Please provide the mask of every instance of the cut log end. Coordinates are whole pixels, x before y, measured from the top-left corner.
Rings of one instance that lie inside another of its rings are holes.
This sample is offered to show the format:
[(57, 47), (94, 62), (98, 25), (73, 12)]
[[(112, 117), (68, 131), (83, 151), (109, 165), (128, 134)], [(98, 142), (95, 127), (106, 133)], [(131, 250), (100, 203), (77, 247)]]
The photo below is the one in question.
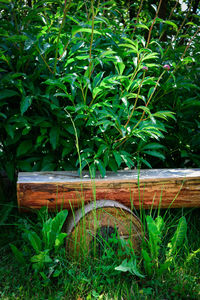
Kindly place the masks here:
[[(103, 254), (106, 249), (111, 248), (115, 251), (119, 251), (118, 247), (123, 247), (127, 246), (132, 248), (135, 252), (139, 251), (142, 238), (142, 229), (140, 221), (131, 211), (119, 203), (117, 207), (113, 205), (113, 201), (103, 201), (101, 207), (94, 209), (93, 204), (86, 205), (86, 211), (78, 210), (68, 223), (67, 227), (67, 231), (69, 234), (66, 244), (66, 250), (68, 254), (77, 257), (95, 255), (99, 256)], [(112, 205), (112, 207), (108, 206)]]

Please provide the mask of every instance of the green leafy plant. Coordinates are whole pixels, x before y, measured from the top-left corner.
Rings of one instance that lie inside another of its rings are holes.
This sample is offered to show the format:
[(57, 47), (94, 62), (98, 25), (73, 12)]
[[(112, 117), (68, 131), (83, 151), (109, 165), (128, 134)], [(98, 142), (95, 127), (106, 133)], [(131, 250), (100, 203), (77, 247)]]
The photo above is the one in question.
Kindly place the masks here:
[(18, 249), (15, 245), (11, 244), (11, 249), (17, 260), (21, 264), (26, 264), (27, 259), (28, 259), (36, 273), (40, 273), (43, 278), (47, 280), (50, 276), (57, 277), (62, 271), (61, 264), (58, 253), (61, 246), (63, 246), (64, 240), (66, 238), (67, 234), (61, 231), (68, 214), (68, 210), (63, 210), (57, 213), (54, 218), (48, 217), (46, 206), (39, 211), (38, 215), (38, 219), (39, 223), (37, 224), (38, 230), (36, 226), (32, 227), (30, 223), (26, 224), (23, 221), (23, 226), (19, 226), (23, 233), (23, 241), (25, 244), (22, 251)]
[[(165, 224), (163, 218), (159, 215), (154, 221), (151, 216), (147, 216), (146, 219), (147, 225), (148, 241), (145, 243), (141, 253), (142, 253), (143, 262), (145, 273), (149, 276), (158, 275), (162, 275), (173, 263), (178, 252), (183, 245), (184, 240), (186, 239), (187, 225), (185, 217), (180, 218), (175, 232), (170, 241), (167, 245), (166, 249), (161, 249), (162, 245), (164, 232), (164, 228)], [(160, 256), (162, 252), (162, 257)]]
[(118, 266), (114, 269), (123, 272), (129, 272), (134, 275), (140, 278), (144, 278), (146, 276), (151, 277), (149, 278), (160, 276), (169, 269), (173, 264), (178, 253), (183, 246), (185, 238), (186, 240), (187, 225), (185, 217), (181, 217), (178, 222), (176, 230), (167, 245), (165, 249), (163, 245), (165, 234), (165, 223), (163, 217), (159, 216), (154, 220), (149, 214), (146, 217), (147, 228), (147, 232), (148, 238), (144, 238), (141, 250), (141, 259), (143, 263), (144, 275), (139, 271), (138, 266), (138, 259), (134, 254), (130, 259), (126, 259)]

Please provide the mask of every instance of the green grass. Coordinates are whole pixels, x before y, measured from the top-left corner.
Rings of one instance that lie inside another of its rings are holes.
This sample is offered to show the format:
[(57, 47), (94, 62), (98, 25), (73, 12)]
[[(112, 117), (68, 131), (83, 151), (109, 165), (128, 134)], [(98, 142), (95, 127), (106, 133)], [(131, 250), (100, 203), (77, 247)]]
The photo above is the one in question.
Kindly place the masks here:
[[(139, 278), (127, 272), (125, 273), (114, 270), (122, 261), (121, 257), (113, 254), (112, 249), (108, 250), (107, 254), (100, 257), (83, 257), (81, 261), (77, 261), (71, 257), (66, 257), (64, 246), (53, 258), (59, 260), (60, 275), (56, 277), (49, 276), (49, 279), (43, 279), (39, 273), (35, 274), (28, 260), (26, 265), (20, 265), (16, 260), (11, 251), (9, 244), (13, 243), (20, 249), (24, 249), (25, 242), (17, 226), (7, 225), (3, 224), (0, 228), (0, 299), (200, 299), (200, 254), (193, 251), (200, 249), (200, 209), (178, 209), (169, 211), (166, 216), (167, 224), (165, 234), (163, 238), (161, 252), (159, 258), (162, 261), (162, 251), (167, 246), (168, 238), (174, 231), (174, 227), (181, 215), (185, 215), (188, 227), (187, 238), (181, 249), (175, 257), (172, 267), (161, 276), (156, 276), (155, 274), (151, 277)], [(15, 211), (14, 215), (10, 215), (7, 220), (7, 223), (20, 223), (26, 219), (28, 224), (40, 228), (34, 216), (20, 215), (19, 217)], [(141, 271), (144, 272), (141, 260), (138, 258), (138, 265)], [(161, 210), (161, 216), (166, 212)], [(48, 269), (46, 274), (50, 274)]]

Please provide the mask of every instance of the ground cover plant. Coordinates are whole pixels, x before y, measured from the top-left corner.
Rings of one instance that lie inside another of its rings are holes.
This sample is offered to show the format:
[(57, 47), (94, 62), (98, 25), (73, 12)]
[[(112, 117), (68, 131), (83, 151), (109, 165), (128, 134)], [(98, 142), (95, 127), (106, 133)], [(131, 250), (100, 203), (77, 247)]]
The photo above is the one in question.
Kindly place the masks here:
[(159, 214), (145, 211), (143, 221), (148, 239), (144, 241), (140, 256), (125, 246), (127, 258), (113, 255), (112, 243), (122, 246), (115, 238), (105, 248), (105, 253), (99, 257), (84, 258), (81, 264), (71, 258), (66, 259), (64, 247), (60, 247), (66, 235), (60, 229), (68, 212), (50, 216), (44, 210), (38, 218), (16, 215), (15, 182), (18, 171), (80, 170), (87, 169), (94, 178), (97, 169), (104, 177), (107, 170), (115, 171), (126, 168), (152, 168), (200, 167), (199, 58), (199, 1), (135, 1), (65, 0), (49, 1), (0, 0), (0, 172), (9, 178), (9, 187), (0, 186), (0, 246), (1, 250), (0, 293), (2, 299), (70, 299), (198, 299), (199, 295), (199, 244), (199, 210), (177, 210)]
[[(63, 221), (64, 211), (61, 218), (58, 213), (55, 217), (47, 214), (47, 210), (43, 209), (38, 214), (38, 219), (29, 216), (23, 217), (15, 216), (15, 225), (17, 229), (10, 245), (6, 242), (1, 248), (1, 290), (1, 299), (33, 299), (37, 296), (37, 299), (127, 299), (198, 299), (200, 295), (199, 268), (200, 253), (199, 244), (199, 209), (194, 210), (172, 210), (167, 214), (163, 210), (158, 216), (158, 211), (145, 212), (146, 237), (140, 253), (135, 253), (133, 249), (125, 245), (123, 241), (112, 235), (103, 246), (101, 255), (95, 256), (82, 256), (80, 261), (65, 253), (65, 248), (54, 248), (55, 238), (48, 240), (53, 242), (52, 246), (46, 244), (46, 233), (52, 235), (56, 231), (48, 231), (46, 226), (56, 221), (57, 229)], [(42, 242), (45, 247), (44, 252), (40, 249)], [(40, 239), (41, 232), (44, 236)], [(10, 231), (7, 225), (6, 230)], [(13, 252), (9, 251), (10, 246)]]

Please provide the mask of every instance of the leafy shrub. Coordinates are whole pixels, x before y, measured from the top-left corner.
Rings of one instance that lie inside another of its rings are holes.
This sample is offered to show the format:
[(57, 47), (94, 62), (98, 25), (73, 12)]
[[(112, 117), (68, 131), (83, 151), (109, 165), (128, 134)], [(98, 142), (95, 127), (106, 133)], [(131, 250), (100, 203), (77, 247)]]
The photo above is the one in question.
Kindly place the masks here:
[[(1, 101), (0, 124), (1, 147), (0, 154), (0, 168), (5, 170), (12, 179), (16, 170), (26, 171), (67, 170), (89, 168), (94, 173), (97, 168), (103, 177), (107, 169), (115, 171), (120, 168), (137, 166), (138, 162), (141, 166), (171, 166), (175, 162), (176, 167), (200, 164), (197, 153), (198, 143), (193, 133), (199, 128), (199, 115), (192, 117), (193, 108), (198, 106), (198, 91), (196, 71), (195, 58), (185, 57), (189, 49), (181, 44), (181, 33), (175, 21), (161, 19), (156, 16), (153, 20), (146, 9), (140, 17), (129, 21), (126, 16), (126, 8), (118, 9), (115, 3), (101, 3), (77, 1), (76, 3), (58, 1), (54, 2), (34, 1), (30, 7), (19, 1), (4, 1), (0, 3), (2, 26), (0, 60), (1, 70), (0, 97)], [(199, 53), (193, 48), (196, 44), (195, 23), (191, 22), (187, 35), (195, 37), (187, 44), (192, 46), (191, 54), (195, 57)], [(175, 37), (175, 46), (168, 42), (158, 38), (159, 34)], [(188, 96), (193, 91), (192, 97), (186, 98), (183, 88), (188, 90)], [(169, 72), (162, 67), (167, 64), (172, 67)], [(177, 14), (177, 23), (181, 23), (181, 14)], [(174, 150), (175, 139), (179, 143)], [(189, 80), (188, 69), (192, 74)], [(75, 148), (75, 139), (79, 154)], [(167, 163), (163, 162), (167, 155)], [(171, 123), (165, 122), (171, 118)], [(177, 119), (175, 124), (174, 112)], [(177, 129), (174, 134), (174, 125)]]

